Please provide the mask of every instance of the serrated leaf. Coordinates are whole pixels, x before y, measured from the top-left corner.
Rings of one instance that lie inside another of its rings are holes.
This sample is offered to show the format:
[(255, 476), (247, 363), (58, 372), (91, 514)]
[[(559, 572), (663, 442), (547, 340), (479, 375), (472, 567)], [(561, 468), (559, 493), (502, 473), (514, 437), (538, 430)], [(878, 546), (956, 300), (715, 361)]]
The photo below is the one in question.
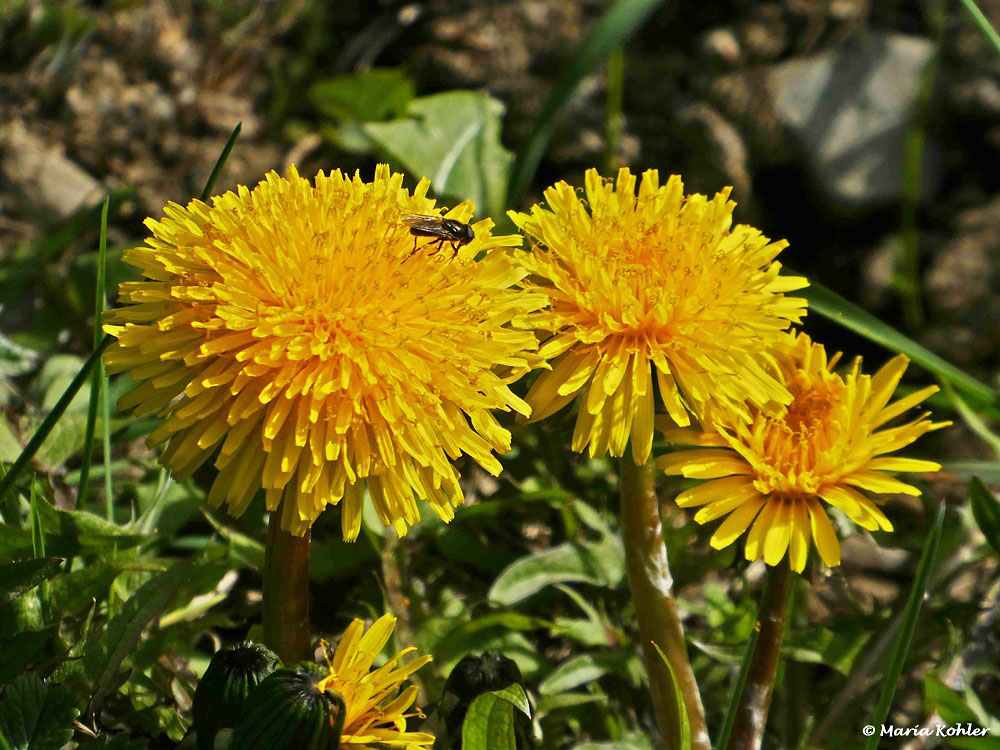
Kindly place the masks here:
[(996, 552), (1000, 554), (1000, 502), (986, 487), (978, 477), (973, 477), (968, 486), (967, 495), (975, 520), (990, 545)]
[(490, 601), (499, 605), (510, 606), (536, 593), (546, 586), (559, 583), (579, 582), (614, 588), (620, 584), (624, 577), (624, 555), (620, 540), (611, 535), (596, 543), (571, 541), (518, 560), (506, 568), (496, 579), (489, 592)]
[(516, 740), (514, 728), (514, 704), (492, 692), (487, 692), (476, 697), (468, 709), (462, 728), (462, 750), (516, 750)]
[(479, 92), (467, 91), (452, 91), (413, 99), (406, 108), (406, 118), (382, 123), (367, 123), (363, 129), (380, 151), (415, 177), (429, 177), (433, 189), (438, 195), (473, 200), (479, 216), (500, 216), (505, 205), (507, 182), (513, 156), (500, 142), (501, 122), (504, 107), (499, 101)]
[(37, 675), (29, 674), (17, 678), (3, 689), (0, 705), (0, 730), (11, 750), (59, 750), (73, 737), (73, 722), (80, 713), (76, 707), (77, 697), (68, 687), (61, 685), (47, 685)]
[[(98, 556), (135, 547), (147, 540), (148, 536), (136, 533), (132, 527), (119, 525), (86, 511), (65, 511), (56, 509), (40, 497), (38, 503), (39, 515), (47, 553), (67, 557), (83, 554)], [(30, 556), (32, 552), (31, 531), (0, 524), (0, 557), (18, 558)]]
[(0, 605), (5, 604), (53, 576), (58, 572), (62, 559), (53, 557), (44, 557), (27, 560), (23, 560), (5, 564), (0, 564)]
[(83, 670), (92, 683), (92, 693), (88, 706), (91, 711), (99, 707), (104, 698), (111, 690), (123, 660), (134, 649), (143, 630), (164, 611), (184, 581), (191, 576), (191, 566), (180, 565), (154, 577), (141, 586), (122, 606), (118, 612), (101, 632), (88, 639), (83, 658)]
[(413, 83), (402, 70), (386, 68), (382, 69), (371, 69), (352, 74), (337, 76), (317, 82), (309, 89), (309, 99), (318, 110), (327, 116), (342, 120), (350, 120), (363, 122), (382, 121), (403, 114), (415, 92)]

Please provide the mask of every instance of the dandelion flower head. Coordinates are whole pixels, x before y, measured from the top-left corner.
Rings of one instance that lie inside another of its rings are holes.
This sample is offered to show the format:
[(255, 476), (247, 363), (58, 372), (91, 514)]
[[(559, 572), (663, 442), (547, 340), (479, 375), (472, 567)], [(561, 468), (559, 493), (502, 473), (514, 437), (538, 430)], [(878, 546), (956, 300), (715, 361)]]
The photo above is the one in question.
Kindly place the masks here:
[[(281, 509), (281, 524), (294, 533), (304, 533), (326, 505), (342, 503), (343, 537), (357, 538), (366, 486), (379, 517), (402, 535), (419, 517), (415, 496), (426, 500), (447, 521), (463, 497), (451, 460), (465, 453), (494, 475), (502, 469), (492, 451), (508, 451), (511, 439), (491, 410), (529, 412), (529, 406), (509, 390), (508, 384), (536, 363), (534, 335), (510, 325), (513, 319), (545, 303), (514, 287), (526, 273), (512, 263), (504, 247), (520, 244), (515, 236), (492, 236), (489, 219), (473, 224), (476, 239), (458, 249), (431, 247), (434, 238), (415, 238), (400, 220), (406, 213), (440, 215), (423, 179), (411, 194), (383, 164), (371, 184), (337, 171), (308, 182), (290, 167), (285, 178), (271, 172), (253, 191), (242, 186), (207, 203), (167, 204), (162, 220), (147, 219), (148, 246), (127, 251), (123, 259), (140, 268), (146, 280), (122, 283), (118, 298), (127, 305), (108, 314), (106, 330), (118, 338), (105, 357), (110, 372), (128, 372), (139, 384), (118, 405), (163, 418), (148, 440), (151, 446), (167, 444), (160, 461), (182, 480), (213, 455), (218, 473), (207, 500), (239, 516), (261, 487), (269, 510)], [(474, 211), (467, 201), (453, 208), (446, 216), (466, 223)]]
[(370, 747), (401, 747), (414, 750), (434, 744), (435, 737), (427, 732), (407, 731), (407, 718), (423, 715), (418, 708), (411, 712), (418, 690), (414, 685), (401, 690), (402, 683), (431, 660), (430, 656), (419, 657), (403, 665), (399, 659), (415, 649), (409, 648), (399, 652), (379, 668), (372, 670), (373, 663), (386, 644), (394, 628), (396, 618), (384, 614), (366, 632), (361, 619), (355, 619), (346, 630), (332, 657), (328, 658), (329, 675), (316, 684), (320, 690), (334, 690), (343, 697), (346, 715), (339, 745), (348, 750)]
[(926, 472), (940, 470), (938, 462), (887, 455), (907, 446), (927, 432), (951, 424), (931, 422), (926, 412), (898, 426), (884, 427), (939, 389), (931, 385), (889, 403), (909, 361), (904, 355), (895, 356), (872, 377), (861, 373), (858, 359), (844, 378), (832, 371), (838, 357), (828, 360), (824, 347), (803, 334), (788, 334), (779, 356), (786, 383), (794, 398), (780, 417), (756, 410), (749, 424), (723, 417), (714, 423), (714, 429), (702, 432), (689, 428), (667, 427), (664, 437), (671, 442), (699, 446), (661, 456), (656, 464), (668, 473), (706, 481), (677, 495), (678, 506), (699, 508), (694, 517), (699, 524), (726, 517), (709, 541), (716, 550), (732, 544), (749, 528), (744, 552), (748, 561), (763, 558), (768, 565), (777, 565), (787, 553), (792, 570), (803, 571), (812, 539), (825, 565), (840, 565), (840, 545), (824, 505), (842, 510), (851, 521), (868, 530), (892, 531), (892, 524), (875, 502), (862, 492), (919, 495), (921, 491), (891, 476), (888, 472)]
[(681, 178), (673, 175), (661, 186), (656, 170), (644, 172), (636, 194), (636, 177), (623, 168), (614, 183), (588, 170), (584, 200), (563, 181), (544, 192), (548, 206), (535, 205), (529, 214), (511, 213), (513, 220), (530, 238), (534, 248), (519, 260), (531, 273), (524, 288), (546, 295), (551, 305), (526, 317), (534, 329), (548, 335), (538, 353), (552, 359), (552, 369), (539, 375), (526, 397), (535, 420), (549, 416), (584, 391), (571, 447), (578, 452), (589, 444), (590, 455), (622, 455), (631, 436), (633, 457), (640, 462), (647, 460), (654, 434), (654, 368), (665, 410), (677, 425), (690, 425), (689, 409), (697, 415), (714, 404), (749, 420), (750, 406), (775, 408), (791, 399), (768, 351), (786, 328), (805, 314), (805, 300), (783, 294), (808, 285), (803, 277), (779, 276), (780, 264), (773, 260), (788, 243), (772, 242), (753, 227), (732, 224), (734, 203), (728, 200), (729, 188), (710, 198), (699, 194), (685, 196)]

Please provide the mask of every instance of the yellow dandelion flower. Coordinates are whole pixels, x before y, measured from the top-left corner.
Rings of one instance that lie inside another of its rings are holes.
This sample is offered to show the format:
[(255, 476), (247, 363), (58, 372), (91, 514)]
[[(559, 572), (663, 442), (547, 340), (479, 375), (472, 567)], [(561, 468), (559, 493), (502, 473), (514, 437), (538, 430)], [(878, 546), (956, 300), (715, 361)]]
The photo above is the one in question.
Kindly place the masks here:
[[(207, 499), (239, 516), (262, 486), (270, 511), (282, 507), (282, 527), (303, 534), (327, 504), (343, 502), (342, 525), (345, 539), (357, 538), (365, 487), (381, 520), (403, 534), (419, 517), (414, 495), (427, 500), (445, 521), (463, 499), (452, 460), (465, 453), (494, 475), (502, 470), (492, 451), (508, 451), (511, 437), (491, 413), (495, 409), (529, 414), (529, 406), (507, 387), (536, 362), (534, 336), (508, 326), (514, 318), (545, 303), (513, 287), (526, 273), (512, 263), (504, 247), (521, 244), (517, 236), (491, 236), (491, 220), (474, 223), (475, 239), (456, 250), (413, 235), (402, 219), (407, 214), (438, 215), (424, 179), (411, 194), (383, 164), (371, 184), (339, 172), (317, 175), (314, 186), (290, 168), (284, 178), (272, 172), (253, 191), (243, 187), (205, 203), (167, 204), (163, 220), (147, 220), (149, 246), (127, 250), (123, 259), (140, 268), (147, 281), (122, 283), (118, 297), (128, 305), (108, 314), (106, 331), (119, 338), (105, 356), (109, 372), (127, 372), (141, 384), (121, 399), (118, 407), (164, 418), (147, 442), (152, 446), (168, 443), (160, 461), (182, 480), (214, 454), (218, 474)], [(446, 214), (459, 222), (469, 221), (474, 208), (467, 201)]]
[(909, 445), (925, 433), (951, 424), (930, 422), (927, 412), (902, 425), (879, 429), (938, 390), (932, 385), (889, 403), (909, 360), (904, 355), (895, 356), (873, 376), (861, 374), (859, 359), (844, 378), (832, 371), (839, 355), (828, 361), (824, 346), (812, 342), (807, 335), (789, 335), (778, 353), (786, 383), (794, 399), (780, 417), (756, 410), (750, 425), (723, 417), (715, 422), (715, 431), (700, 432), (690, 428), (668, 428), (663, 432), (668, 441), (700, 447), (671, 453), (657, 459), (657, 466), (668, 473), (706, 481), (679, 494), (675, 501), (682, 507), (700, 507), (694, 518), (699, 524), (726, 517), (709, 541), (716, 550), (733, 543), (749, 528), (744, 554), (749, 561), (763, 558), (768, 565), (778, 565), (787, 551), (792, 569), (801, 572), (806, 562), (811, 538), (828, 567), (840, 564), (840, 546), (823, 504), (832, 505), (864, 529), (891, 531), (893, 527), (880, 508), (862, 492), (919, 495), (919, 490), (885, 473), (894, 471), (923, 472), (940, 470), (938, 462), (885, 455)]
[(401, 747), (414, 750), (434, 743), (434, 736), (424, 732), (406, 731), (406, 719), (412, 716), (424, 717), (418, 708), (409, 713), (417, 696), (418, 689), (413, 685), (400, 692), (401, 683), (431, 660), (430, 656), (419, 657), (406, 664), (400, 664), (400, 658), (416, 649), (409, 648), (399, 652), (376, 670), (371, 670), (372, 664), (387, 643), (397, 620), (390, 615), (383, 615), (366, 632), (361, 619), (355, 619), (346, 630), (332, 657), (328, 657), (329, 676), (319, 681), (318, 689), (337, 691), (344, 699), (346, 715), (341, 738), (341, 747), (361, 749), (375, 742), (380, 746)]
[(749, 419), (746, 403), (774, 408), (791, 400), (767, 351), (792, 321), (799, 321), (805, 312), (805, 300), (782, 294), (808, 285), (805, 278), (778, 276), (780, 265), (773, 260), (788, 243), (771, 242), (753, 227), (732, 224), (733, 202), (729, 201), (729, 187), (710, 200), (702, 195), (684, 196), (682, 179), (672, 175), (662, 187), (656, 170), (644, 172), (636, 195), (636, 177), (622, 168), (615, 183), (602, 179), (594, 169), (586, 173), (586, 202), (563, 181), (545, 192), (548, 209), (536, 204), (528, 214), (510, 212), (513, 220), (532, 240), (533, 252), (520, 254), (519, 260), (532, 274), (523, 286), (547, 296), (551, 306), (525, 317), (532, 328), (549, 334), (538, 353), (553, 359), (552, 368), (537, 379), (526, 397), (536, 421), (556, 412), (586, 388), (571, 445), (578, 452), (589, 444), (590, 455), (622, 455), (631, 436), (634, 460), (646, 461), (653, 438), (654, 412), (653, 368), (665, 408), (677, 425), (690, 425), (689, 408), (696, 416), (713, 403)]

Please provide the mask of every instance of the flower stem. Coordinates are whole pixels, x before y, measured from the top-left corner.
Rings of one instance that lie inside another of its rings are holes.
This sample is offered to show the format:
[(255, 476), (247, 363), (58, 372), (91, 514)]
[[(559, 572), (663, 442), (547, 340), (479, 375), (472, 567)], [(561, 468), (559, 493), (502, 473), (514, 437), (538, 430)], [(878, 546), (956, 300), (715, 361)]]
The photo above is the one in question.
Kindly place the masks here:
[(759, 633), (736, 714), (727, 750), (757, 750), (761, 747), (774, 685), (784, 633), (784, 627), (789, 597), (793, 588), (788, 563), (784, 560), (776, 566), (767, 566), (765, 586), (755, 625)]
[(670, 664), (687, 713), (690, 726), (692, 750), (710, 750), (702, 703), (688, 658), (686, 644), (672, 593), (672, 585), (651, 464), (637, 465), (629, 452), (621, 461), (621, 522), (630, 590), (638, 621), (654, 709), (664, 748), (671, 750), (680, 750), (680, 718), (678, 712), (679, 703), (670, 673), (656, 649), (657, 645)]
[(265, 645), (276, 653), (287, 666), (309, 658), (311, 642), (311, 632), (309, 616), (309, 588), (310, 531), (300, 537), (282, 529), (280, 525), (281, 513), (280, 508), (271, 513), (263, 576), (263, 625)]

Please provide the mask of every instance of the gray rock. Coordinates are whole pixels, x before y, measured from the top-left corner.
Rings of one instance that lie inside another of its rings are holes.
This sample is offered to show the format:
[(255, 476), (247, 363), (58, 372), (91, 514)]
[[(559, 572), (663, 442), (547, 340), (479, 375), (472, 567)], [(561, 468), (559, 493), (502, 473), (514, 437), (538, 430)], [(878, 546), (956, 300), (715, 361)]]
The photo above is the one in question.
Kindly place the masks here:
[(59, 151), (50, 147), (39, 137), (31, 133), (19, 119), (5, 123), (0, 123), (0, 171), (27, 196), (37, 210), (50, 212), (59, 218), (65, 218), (80, 209), (94, 204), (101, 198), (104, 192), (100, 183)]
[[(815, 57), (794, 60), (770, 67), (766, 80), (776, 114), (823, 191), (832, 202), (848, 209), (895, 202), (901, 195), (905, 135), (918, 94), (922, 72), (933, 54), (933, 44), (926, 39), (898, 34), (871, 33)], [(925, 190), (933, 185), (935, 172), (924, 159)]]

